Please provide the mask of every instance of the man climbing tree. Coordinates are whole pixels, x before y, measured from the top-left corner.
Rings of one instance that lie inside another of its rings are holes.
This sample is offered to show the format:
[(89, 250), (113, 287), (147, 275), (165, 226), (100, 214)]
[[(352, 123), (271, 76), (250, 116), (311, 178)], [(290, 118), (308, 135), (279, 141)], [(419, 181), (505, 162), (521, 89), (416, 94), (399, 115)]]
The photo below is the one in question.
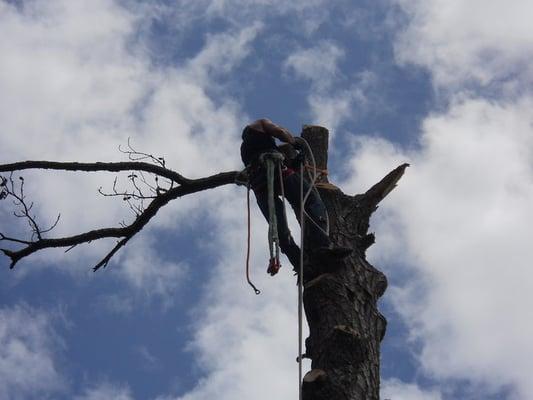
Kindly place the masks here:
[[(267, 221), (271, 222), (270, 207), (273, 207), (281, 251), (286, 255), (293, 266), (295, 272), (299, 272), (300, 256), (300, 249), (294, 240), (289, 230), (285, 212), (284, 203), (279, 196), (284, 196), (288, 201), (299, 219), (302, 197), (300, 175), (293, 169), (295, 162), (289, 167), (286, 159), (276, 144), (274, 137), (301, 151), (303, 147), (287, 129), (275, 124), (267, 119), (259, 119), (246, 126), (242, 134), (241, 157), (247, 171), (250, 186), (254, 193), (259, 207)], [(324, 257), (346, 257), (352, 250), (348, 248), (334, 247), (327, 232), (327, 211), (318, 193), (310, 188), (310, 184), (304, 179), (303, 184), (303, 193), (307, 194), (304, 207), (308, 222), (308, 228), (309, 248)], [(280, 174), (274, 174), (274, 188), (269, 188), (268, 179), (268, 168), (266, 157), (273, 157), (276, 161)], [(274, 276), (278, 271), (280, 266), (276, 257), (271, 257), (267, 272)], [(284, 155), (290, 155), (291, 151), (284, 151)], [(300, 154), (296, 159), (304, 161)], [(269, 197), (269, 189), (274, 192)]]
[[(316, 182), (322, 201), (318, 197), (305, 205), (310, 218), (317, 221), (315, 236), (323, 235), (316, 241), (328, 249), (324, 257), (314, 254), (308, 248), (304, 249), (307, 256), (302, 266), (306, 280), (303, 295), (303, 303), (310, 331), (304, 356), (311, 359), (311, 369), (299, 383), (303, 400), (379, 400), (379, 345), (385, 333), (386, 321), (377, 308), (377, 301), (388, 285), (385, 276), (367, 262), (365, 250), (374, 243), (374, 234), (368, 233), (370, 217), (380, 203), (396, 185), (408, 164), (402, 164), (364, 193), (354, 196), (347, 195), (328, 181), (326, 174), (321, 174)], [(1, 250), (11, 260), (10, 268), (14, 268), (22, 259), (44, 249), (60, 247), (70, 249), (80, 244), (104, 238), (117, 238), (117, 244), (95, 265), (94, 270), (105, 267), (114, 255), (148, 224), (158, 211), (172, 200), (201, 191), (236, 182), (239, 172), (235, 171), (220, 173), (204, 178), (190, 179), (168, 168), (163, 159), (130, 148), (126, 151), (131, 161), (89, 163), (42, 161), (25, 161), (0, 165), (0, 200), (12, 200), (16, 208), (15, 215), (27, 221), (31, 231), (29, 238), (14, 237), (4, 231), (0, 232)], [(24, 178), (13, 174), (26, 169), (40, 169), (47, 170), (129, 172), (130, 189), (120, 190), (115, 182), (110, 192), (100, 192), (106, 196), (115, 196), (124, 200), (135, 213), (135, 218), (130, 224), (93, 230), (66, 237), (48, 237), (56, 224), (43, 228), (32, 211), (32, 203), (26, 197)], [(253, 169), (255, 157), (267, 150), (278, 151), (274, 138), (290, 143), (298, 142), (289, 132), (266, 120), (259, 120), (246, 127), (243, 133), (243, 161), (253, 167), (250, 176), (251, 185), (258, 185), (264, 178), (263, 172)], [(316, 161), (314, 168), (327, 172), (328, 131), (323, 127), (305, 126), (301, 136), (309, 146)], [(304, 193), (291, 183), (296, 175), (285, 172), (286, 178), (278, 180), (279, 188), (288, 187), (287, 198), (292, 197), (288, 192)], [(298, 249), (284, 225), (281, 229), (286, 241), (283, 246), (292, 263), (291, 248)], [(336, 251), (331, 251), (330, 242), (352, 251), (344, 257), (334, 257)], [(324, 207), (329, 216), (329, 236), (322, 234)], [(261, 208), (264, 209), (264, 195), (257, 186), (254, 190)], [(274, 214), (280, 214), (278, 205)]]

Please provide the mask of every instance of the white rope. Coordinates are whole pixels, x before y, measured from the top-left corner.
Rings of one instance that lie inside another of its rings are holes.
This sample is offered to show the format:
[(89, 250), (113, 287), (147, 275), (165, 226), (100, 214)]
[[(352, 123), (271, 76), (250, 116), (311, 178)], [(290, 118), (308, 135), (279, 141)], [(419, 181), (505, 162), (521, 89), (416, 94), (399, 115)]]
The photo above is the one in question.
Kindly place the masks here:
[(303, 269), (304, 247), (304, 233), (305, 229), (304, 222), (304, 215), (308, 217), (311, 222), (327, 235), (329, 236), (329, 218), (326, 210), (326, 231), (313, 220), (305, 210), (305, 204), (310, 194), (314, 189), (318, 197), (320, 197), (318, 192), (315, 188), (315, 183), (317, 178), (316, 169), (316, 163), (313, 152), (308, 143), (305, 139), (300, 137), (298, 140), (305, 144), (307, 151), (312, 161), (313, 173), (309, 188), (305, 195), (303, 193), (304, 171), (304, 163), (302, 162), (300, 169), (300, 253), (300, 257), (298, 279), (298, 363), (299, 375), (298, 379), (299, 393), (299, 400), (303, 399), (302, 387), (303, 379), (302, 375), (303, 337)]
[(268, 198), (269, 220), (269, 235), (268, 233), (269, 242), (270, 260), (279, 260), (279, 239), (277, 225), (277, 219), (274, 200), (274, 176), (276, 165), (274, 158), (270, 156), (264, 159), (267, 171), (267, 182)]
[(299, 400), (302, 400), (302, 359), (303, 325), (303, 265), (304, 243), (304, 210), (305, 198), (303, 194), (303, 171), (304, 167), (302, 162), (300, 172), (300, 198), (301, 202), (300, 207), (300, 226), (301, 230), (300, 235), (300, 260), (298, 280), (298, 347), (299, 381)]
[(288, 228), (288, 222), (286, 210), (285, 196), (284, 185), (284, 181), (282, 168), (282, 164), (281, 161), (278, 165), (279, 174), (279, 178), (281, 193), (283, 208), (283, 215), (285, 222)]
[[(314, 155), (310, 146), (308, 142), (303, 137), (299, 137), (298, 140), (305, 145), (307, 152), (311, 159), (312, 169), (312, 176), (310, 170), (306, 170), (311, 182), (310, 188), (308, 192), (305, 197), (305, 202), (311, 191), (314, 191), (317, 197), (321, 199), (321, 197), (318, 191), (315, 186), (316, 181), (318, 177), (317, 175), (316, 162)], [(329, 237), (329, 229), (330, 225), (329, 216), (326, 211), (326, 231), (304, 210), (305, 214), (314, 225), (325, 234)]]

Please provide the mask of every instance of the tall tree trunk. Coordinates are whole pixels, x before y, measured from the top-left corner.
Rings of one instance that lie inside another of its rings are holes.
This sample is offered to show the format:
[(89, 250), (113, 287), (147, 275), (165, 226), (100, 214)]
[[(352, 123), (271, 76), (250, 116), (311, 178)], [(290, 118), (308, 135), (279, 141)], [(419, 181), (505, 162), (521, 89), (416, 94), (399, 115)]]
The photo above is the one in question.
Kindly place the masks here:
[[(304, 265), (304, 290), (303, 299), (305, 311), (311, 334), (306, 340), (306, 356), (312, 360), (312, 368), (303, 379), (303, 400), (370, 400), (379, 399), (380, 373), (380, 343), (384, 336), (386, 328), (386, 320), (377, 309), (377, 302), (388, 286), (385, 275), (372, 266), (365, 258), (365, 250), (374, 243), (374, 234), (368, 233), (369, 220), (377, 205), (396, 185), (408, 164), (403, 164), (395, 169), (365, 193), (353, 196), (344, 194), (340, 189), (328, 182), (327, 174), (320, 174), (317, 186), (328, 211), (330, 222), (330, 236), (336, 245), (353, 248), (353, 253), (342, 261), (327, 259), (313, 259), (307, 250)], [(309, 142), (315, 156), (316, 165), (319, 170), (327, 171), (328, 145), (328, 129), (316, 126), (305, 126), (301, 135)]]

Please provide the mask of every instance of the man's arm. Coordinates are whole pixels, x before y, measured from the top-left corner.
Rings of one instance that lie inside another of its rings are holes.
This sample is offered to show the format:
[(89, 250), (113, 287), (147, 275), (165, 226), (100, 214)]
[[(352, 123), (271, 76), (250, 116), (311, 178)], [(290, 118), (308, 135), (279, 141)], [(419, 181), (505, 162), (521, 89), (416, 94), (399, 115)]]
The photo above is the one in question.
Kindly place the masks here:
[(251, 125), (256, 125), (261, 128), (262, 131), (267, 134), (278, 139), (283, 142), (294, 144), (295, 140), (292, 134), (287, 129), (275, 124), (271, 121), (267, 119), (260, 119)]

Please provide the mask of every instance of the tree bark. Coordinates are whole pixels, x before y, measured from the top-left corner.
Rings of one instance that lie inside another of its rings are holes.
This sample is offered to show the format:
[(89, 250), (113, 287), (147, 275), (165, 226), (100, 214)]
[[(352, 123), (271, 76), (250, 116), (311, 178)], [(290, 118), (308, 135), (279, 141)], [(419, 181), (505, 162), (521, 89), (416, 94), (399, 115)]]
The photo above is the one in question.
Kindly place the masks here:
[[(330, 236), (336, 245), (353, 249), (352, 255), (342, 260), (313, 259), (307, 250), (304, 265), (304, 290), (303, 299), (305, 312), (311, 333), (306, 340), (306, 356), (312, 360), (311, 369), (304, 377), (302, 386), (303, 400), (370, 400), (379, 399), (380, 373), (380, 343), (384, 336), (386, 328), (386, 319), (378, 312), (377, 303), (388, 285), (385, 275), (372, 266), (365, 258), (365, 250), (374, 243), (374, 234), (368, 233), (370, 216), (377, 209), (377, 205), (395, 186), (409, 164), (402, 164), (365, 193), (353, 196), (347, 195), (329, 182), (326, 173), (321, 174), (317, 186), (328, 211), (330, 222)], [(316, 126), (305, 126), (302, 135), (311, 146), (319, 170), (327, 171), (328, 129)]]

